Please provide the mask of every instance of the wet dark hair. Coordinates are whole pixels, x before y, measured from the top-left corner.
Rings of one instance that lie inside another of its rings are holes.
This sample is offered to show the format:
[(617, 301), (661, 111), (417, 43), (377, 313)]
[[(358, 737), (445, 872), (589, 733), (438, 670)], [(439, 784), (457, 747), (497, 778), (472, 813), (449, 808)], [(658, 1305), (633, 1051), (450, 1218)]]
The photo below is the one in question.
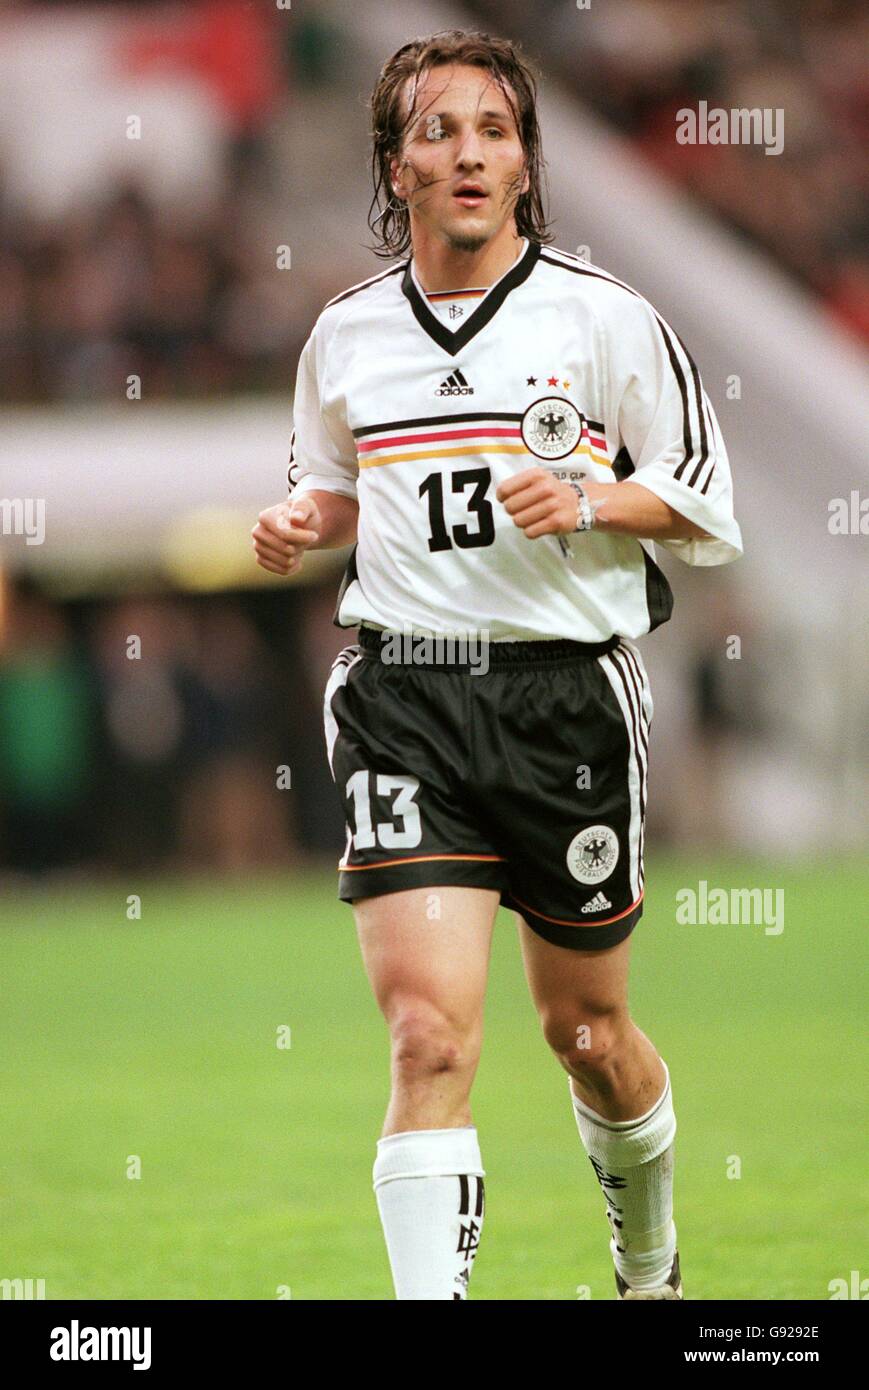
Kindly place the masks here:
[[(392, 158), (398, 155), (406, 131), (419, 114), (416, 108), (416, 89), (421, 75), (435, 67), (450, 64), (464, 64), (486, 69), (501, 90), (513, 114), (525, 155), (525, 166), (530, 178), (529, 190), (517, 197), (515, 219), (518, 234), (541, 243), (552, 241), (545, 215), (542, 194), (543, 163), (537, 109), (537, 78), (529, 62), (521, 55), (517, 44), (483, 33), (448, 29), (428, 37), (416, 39), (400, 48), (384, 65), (371, 98), (373, 196), (367, 222), (378, 241), (372, 249), (380, 257), (398, 258), (408, 250), (411, 242), (409, 210), (406, 203), (393, 197), (389, 165)], [(407, 78), (416, 78), (407, 115), (402, 108), (402, 94)]]

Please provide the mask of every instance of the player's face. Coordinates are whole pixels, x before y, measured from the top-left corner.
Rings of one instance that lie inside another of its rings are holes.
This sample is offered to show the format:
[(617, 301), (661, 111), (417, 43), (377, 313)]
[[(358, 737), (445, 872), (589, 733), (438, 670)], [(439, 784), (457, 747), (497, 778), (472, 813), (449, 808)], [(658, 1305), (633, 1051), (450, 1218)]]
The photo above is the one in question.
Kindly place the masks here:
[[(412, 224), (416, 219), (455, 250), (479, 251), (513, 216), (517, 199), (529, 186), (522, 145), (512, 112), (499, 86), (486, 71), (471, 65), (438, 66), (425, 73), (417, 86), (413, 120), (404, 137), (400, 158), (392, 160), (391, 168), (394, 192), (409, 203)], [(406, 104), (411, 94), (408, 87), (403, 95)]]

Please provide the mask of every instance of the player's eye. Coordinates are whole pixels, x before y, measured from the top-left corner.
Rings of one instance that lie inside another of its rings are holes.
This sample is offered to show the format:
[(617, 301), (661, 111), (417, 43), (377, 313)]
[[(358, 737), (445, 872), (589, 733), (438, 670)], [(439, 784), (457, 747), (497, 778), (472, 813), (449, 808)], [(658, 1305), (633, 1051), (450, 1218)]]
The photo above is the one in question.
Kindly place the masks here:
[(502, 137), (503, 133), (498, 127), (492, 127), (487, 129), (484, 133), (488, 135), (496, 134), (499, 138)]

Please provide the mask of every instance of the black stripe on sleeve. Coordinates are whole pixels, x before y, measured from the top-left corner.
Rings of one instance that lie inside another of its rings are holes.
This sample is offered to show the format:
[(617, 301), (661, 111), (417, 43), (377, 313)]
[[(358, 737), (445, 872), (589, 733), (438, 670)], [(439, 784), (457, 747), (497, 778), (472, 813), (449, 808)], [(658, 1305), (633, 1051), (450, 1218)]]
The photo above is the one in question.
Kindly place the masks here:
[(705, 495), (712, 477), (717, 459), (718, 449), (718, 442), (711, 414), (710, 404), (704, 391), (704, 407), (709, 425), (709, 432), (712, 442), (712, 463), (710, 467), (705, 481), (702, 488), (700, 489), (701, 495)]
[(682, 473), (689, 463), (694, 452), (690, 421), (690, 405), (686, 378), (667, 331), (663, 322), (656, 312), (655, 317), (666, 345), (672, 368), (676, 377), (681, 399), (683, 414), (683, 447), (685, 451), (685, 455), (681, 463), (675, 469), (673, 475), (674, 479), (680, 479)]
[(352, 287), (328, 301), (325, 307), (328, 308), (343, 302), (349, 298), (373, 286), (378, 284), (392, 276), (404, 271), (410, 262), (404, 261), (393, 267)]
[(299, 466), (295, 459), (295, 430), (293, 430), (291, 437), (288, 470), (287, 474), (288, 490), (288, 494), (291, 495), (299, 480)]
[(684, 472), (693, 459), (695, 451), (691, 428), (689, 391), (686, 377), (669, 335), (673, 333), (680, 345), (689, 365), (697, 408), (700, 434), (700, 459), (687, 483), (688, 487), (695, 485), (709, 457), (709, 445), (702, 399), (702, 386), (696, 365), (678, 334), (667, 326), (651, 304), (633, 288), (606, 274), (577, 265), (567, 265), (544, 252), (539, 259), (571, 273), (597, 278), (624, 290), (647, 304), (652, 312), (667, 349), (668, 357), (678, 384), (683, 413), (683, 439), (684, 457), (674, 471), (674, 478), (680, 480)]
[[(689, 487), (695, 485), (709, 457), (709, 446), (703, 400), (703, 391), (699, 373), (695, 363), (677, 332), (675, 335), (683, 351), (691, 369), (696, 405), (700, 427), (701, 457), (694, 472), (688, 482)], [(674, 476), (679, 477), (681, 471), (685, 466), (684, 462)]]

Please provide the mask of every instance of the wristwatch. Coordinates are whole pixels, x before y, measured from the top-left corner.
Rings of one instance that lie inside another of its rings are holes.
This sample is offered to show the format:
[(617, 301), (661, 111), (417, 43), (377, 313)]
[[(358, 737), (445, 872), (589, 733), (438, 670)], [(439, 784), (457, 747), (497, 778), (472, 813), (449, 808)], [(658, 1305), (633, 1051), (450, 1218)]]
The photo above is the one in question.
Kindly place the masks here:
[(586, 493), (580, 482), (573, 480), (568, 480), (570, 486), (577, 494), (577, 512), (575, 532), (583, 532), (592, 529), (594, 522), (594, 512)]

